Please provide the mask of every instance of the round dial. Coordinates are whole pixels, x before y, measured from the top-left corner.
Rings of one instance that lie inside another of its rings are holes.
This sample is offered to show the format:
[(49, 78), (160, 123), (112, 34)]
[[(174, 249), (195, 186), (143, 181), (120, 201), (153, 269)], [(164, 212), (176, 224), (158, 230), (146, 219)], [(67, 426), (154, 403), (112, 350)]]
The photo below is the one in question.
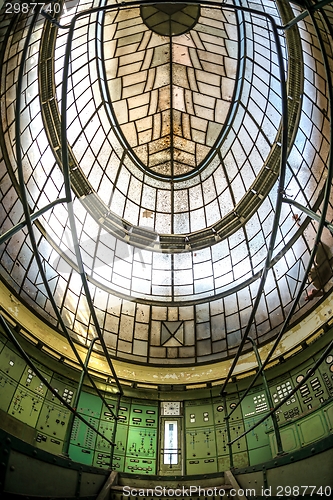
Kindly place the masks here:
[(162, 402), (162, 414), (165, 415), (174, 415), (172, 416), (180, 415), (180, 402)]

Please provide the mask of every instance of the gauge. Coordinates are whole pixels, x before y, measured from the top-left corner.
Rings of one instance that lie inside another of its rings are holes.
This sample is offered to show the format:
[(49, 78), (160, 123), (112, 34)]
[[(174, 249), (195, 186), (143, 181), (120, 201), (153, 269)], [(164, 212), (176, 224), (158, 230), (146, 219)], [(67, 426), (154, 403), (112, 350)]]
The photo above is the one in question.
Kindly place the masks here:
[(177, 416), (175, 415), (180, 415), (180, 402), (162, 402), (163, 415), (168, 415), (173, 416), (171, 415)]
[(299, 383), (303, 380), (304, 376), (301, 374), (297, 376), (296, 381), (298, 383)]

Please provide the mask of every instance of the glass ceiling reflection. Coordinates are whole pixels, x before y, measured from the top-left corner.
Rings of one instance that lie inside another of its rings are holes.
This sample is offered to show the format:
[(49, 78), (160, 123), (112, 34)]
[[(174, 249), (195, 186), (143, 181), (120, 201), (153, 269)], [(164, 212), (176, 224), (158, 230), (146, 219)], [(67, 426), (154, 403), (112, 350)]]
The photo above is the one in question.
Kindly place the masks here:
[[(184, 11), (182, 28), (177, 25), (180, 15), (169, 10), (145, 11), (137, 7), (92, 13), (77, 20), (72, 43), (67, 91), (67, 139), (76, 224), (82, 257), (100, 327), (111, 353), (123, 359), (141, 362), (181, 364), (219, 360), (234, 353), (246, 327), (256, 295), (267, 252), (274, 217), (280, 161), (282, 106), (277, 50), (270, 24), (264, 16), (201, 5), (197, 12)], [(26, 187), (31, 213), (65, 196), (61, 153), (60, 112), (64, 59), (68, 30), (59, 30), (39, 15), (33, 30), (24, 71), (20, 125), (22, 157)], [(320, 213), (329, 152), (329, 109), (323, 60), (307, 19), (281, 37), (288, 88), (288, 159), (285, 195)], [(274, 255), (251, 333), (261, 344), (274, 336), (285, 319), (308, 262), (318, 224), (291, 205), (283, 203)], [(35, 222), (34, 229), (48, 281), (61, 314), (73, 335), (84, 343), (96, 333), (79, 276), (66, 203), (56, 205)], [(24, 38), (33, 19), (32, 12), (9, 28), (9, 18), (3, 18), (1, 36), (4, 49), (1, 90), (3, 143), (1, 164), (2, 234), (24, 218), (17, 183), (15, 143), (15, 112), (17, 69), (21, 59)], [(59, 327), (35, 261), (27, 230), (23, 228), (1, 246), (1, 276), (24, 301), (53, 326)], [(326, 230), (308, 286), (293, 319), (300, 319), (331, 287), (331, 236)], [(268, 0), (242, 4), (272, 15), (280, 25), (298, 12)], [(100, 4), (81, 2), (63, 9), (59, 21), (66, 25), (75, 13)], [(332, 219), (333, 212), (330, 204), (328, 219)]]

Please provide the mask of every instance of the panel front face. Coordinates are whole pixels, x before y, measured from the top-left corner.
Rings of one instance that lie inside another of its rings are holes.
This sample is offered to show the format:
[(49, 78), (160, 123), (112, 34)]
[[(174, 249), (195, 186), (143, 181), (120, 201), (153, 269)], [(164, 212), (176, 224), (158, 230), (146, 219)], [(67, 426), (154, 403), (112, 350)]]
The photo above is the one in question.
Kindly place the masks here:
[[(328, 355), (326, 357), (324, 363), (321, 364), (318, 370), (319, 371), (322, 378), (327, 391), (329, 397), (333, 397), (333, 348)], [(321, 353), (313, 357), (316, 361), (319, 357)], [(320, 394), (319, 398), (322, 397)], [(326, 396), (323, 398), (326, 399)]]
[(5, 373), (4, 372), (0, 372), (0, 389), (1, 393), (0, 404), (0, 409), (4, 411), (8, 411), (9, 406), (12, 400), (12, 399), (17, 387), (17, 382), (10, 377)]
[[(71, 405), (75, 397), (76, 391), (76, 384), (72, 381), (63, 377), (58, 374), (54, 374), (51, 381), (52, 388), (69, 404)], [(62, 405), (62, 404), (51, 391), (47, 390), (46, 399), (56, 404)]]
[[(87, 448), (94, 448), (96, 440), (96, 433), (89, 427), (83, 422), (76, 417), (74, 420), (71, 437), (71, 443), (80, 446)], [(98, 420), (92, 417), (88, 417), (86, 420), (90, 425), (96, 429), (98, 428)]]
[[(124, 470), (125, 457), (128, 437), (128, 425), (118, 423), (114, 440), (115, 444), (114, 448), (113, 457), (112, 469), (122, 471)], [(111, 445), (101, 437), (97, 435), (94, 459), (94, 465), (100, 468), (110, 468), (111, 454)], [(105, 436), (108, 440), (112, 442), (114, 429), (114, 420), (101, 420), (98, 431)]]
[(185, 435), (186, 449), (186, 474), (196, 474), (217, 472), (218, 468), (216, 453), (216, 440), (214, 424), (214, 413), (211, 399), (205, 399), (207, 400), (191, 401), (185, 402), (185, 420), (186, 430)]
[(94, 456), (92, 449), (74, 445), (70, 443), (69, 450), (69, 455), (71, 459), (75, 462), (83, 463), (84, 464), (88, 465), (92, 465)]
[(122, 425), (118, 422), (116, 431), (115, 446), (115, 454), (120, 455), (124, 455), (126, 454), (128, 435), (128, 427), (124, 425)]
[[(268, 413), (270, 409), (269, 400), (265, 387), (261, 384), (252, 388), (245, 397), (241, 404), (242, 409), (244, 416), (244, 427), (246, 431), (251, 431), (247, 433), (245, 438), (249, 455), (249, 465), (255, 465), (264, 462), (272, 458), (272, 453), (269, 438), (267, 432), (273, 428), (272, 419), (269, 418), (255, 428), (250, 430), (264, 415)], [(275, 400), (279, 397), (283, 397), (289, 393), (291, 389), (290, 383), (283, 380), (277, 380), (278, 386), (270, 390), (278, 393), (271, 396)], [(292, 398), (292, 402), (296, 402), (296, 398)], [(279, 420), (279, 415), (277, 411), (277, 417)]]
[(5, 374), (14, 380), (19, 381), (22, 375), (23, 371), (27, 365), (26, 364), (19, 354), (18, 354), (8, 347), (6, 345), (2, 350), (0, 354), (0, 372)]
[(222, 397), (217, 397), (219, 398), (213, 398), (212, 402), (213, 408), (213, 415), (214, 421), (216, 425), (220, 424), (225, 423), (225, 419), (224, 418), (225, 416), (224, 401)]
[[(114, 421), (100, 420), (99, 426), (98, 429), (101, 434), (107, 439), (111, 441), (113, 436), (114, 426), (115, 425)], [(100, 436), (98, 434), (96, 441), (96, 451), (107, 453), (110, 453), (110, 444), (104, 439)], [(123, 426), (119, 426), (117, 430), (120, 434), (121, 429), (123, 429)]]
[[(39, 378), (29, 366), (27, 366), (22, 375), (20, 380), (20, 384), (39, 394), (43, 395), (45, 397), (47, 390), (43, 382), (41, 382)], [(51, 370), (50, 370), (44, 365), (42, 365), (35, 360), (33, 360), (35, 367), (41, 371), (43, 376), (49, 383), (53, 374)]]
[(124, 401), (122, 398), (119, 408), (118, 416), (119, 416), (118, 424), (129, 425), (130, 419), (131, 404), (130, 401), (125, 398), (124, 397)]
[[(260, 463), (270, 460), (272, 457), (272, 453), (270, 448), (268, 434), (267, 436), (267, 431), (272, 428), (272, 423), (270, 418), (264, 422), (260, 424), (246, 435), (247, 446), (249, 454), (250, 465), (254, 465)], [(256, 423), (257, 423), (260, 417), (251, 417), (245, 420), (245, 430), (249, 429)]]
[(52, 448), (54, 448), (54, 445), (61, 450), (69, 419), (69, 410), (62, 405), (55, 404), (46, 400), (42, 407), (37, 423), (36, 428), (39, 432), (36, 439), (40, 443), (40, 447), (48, 449), (48, 446), (43, 446), (43, 443), (53, 443)]
[(130, 416), (130, 425), (140, 427), (156, 428), (158, 424), (158, 408), (157, 403), (149, 405), (150, 404), (139, 400), (133, 400), (132, 402)]
[[(300, 443), (299, 434), (296, 424), (292, 425), (288, 425), (288, 427), (282, 428), (280, 429), (280, 433), (282, 442), (283, 450), (287, 453), (292, 452), (300, 448)], [(274, 433), (270, 432), (268, 435), (270, 443), (270, 447), (272, 452), (272, 456), (276, 456), (278, 451), (277, 448), (276, 438)]]
[(310, 415), (301, 420), (298, 425), (299, 429), (301, 442), (301, 446), (305, 446), (318, 440), (324, 437), (328, 432), (327, 424), (322, 413), (319, 413), (314, 415)]
[(216, 455), (216, 441), (215, 436), (214, 427), (206, 427), (206, 428), (186, 430), (186, 455), (187, 459), (200, 458), (214, 456)]
[[(64, 440), (69, 420), (70, 411), (58, 400), (58, 398), (48, 389), (38, 419), (36, 427), (38, 431), (36, 438), (36, 446), (56, 454), (61, 453), (63, 449)], [(55, 373), (51, 379), (51, 384), (53, 388), (71, 407), (75, 396), (76, 390), (74, 382), (67, 379)]]
[[(185, 436), (186, 444), (186, 472), (190, 474), (211, 473), (226, 470), (225, 467), (230, 468), (228, 440), (225, 419), (225, 410), (223, 398), (219, 397), (217, 398), (185, 402), (186, 432)], [(244, 432), (244, 426), (241, 406), (236, 406), (239, 400), (236, 394), (227, 395), (226, 401), (228, 414), (232, 412), (229, 419), (230, 427), (230, 435), (232, 441)], [(232, 445), (232, 452), (240, 466), (246, 466), (248, 462), (246, 438), (242, 437)]]
[[(299, 392), (299, 396), (301, 403), (301, 407), (302, 413), (317, 407), (328, 398), (328, 391), (323, 378), (318, 369), (317, 369), (313, 375), (302, 385)], [(314, 363), (314, 360), (310, 360), (298, 366), (298, 368), (291, 371), (292, 379), (295, 385), (301, 382), (304, 377), (310, 372)]]
[(229, 416), (229, 419), (230, 423), (240, 421), (238, 420), (243, 420), (242, 407), (239, 403), (241, 392), (239, 395), (234, 393), (227, 396), (226, 400), (227, 406), (227, 412)]
[[(151, 459), (147, 459), (133, 458), (127, 456), (125, 460), (124, 469), (125, 472), (129, 472), (135, 474), (155, 474), (156, 468), (156, 461)], [(117, 465), (113, 468), (117, 471)]]
[[(26, 366), (23, 371), (19, 383), (15, 392), (9, 408), (8, 413), (30, 426), (35, 427), (46, 395), (47, 390), (45, 385), (39, 379), (30, 367)], [(49, 383), (51, 379), (51, 372), (37, 363), (34, 364), (41, 370), (44, 377)]]
[(93, 462), (93, 466), (104, 469), (110, 469), (110, 467), (114, 470), (121, 472), (124, 471), (125, 465), (125, 456), (117, 455), (119, 454), (114, 454), (113, 458), (112, 468), (111, 466), (111, 454), (106, 452), (95, 451)]
[(20, 420), (31, 427), (35, 427), (41, 408), (43, 400), (42, 396), (36, 394), (32, 391), (21, 386), (19, 386), (14, 393), (12, 401), (10, 405), (8, 413)]
[[(88, 465), (92, 465), (97, 436), (95, 432), (83, 422), (77, 418), (75, 418), (74, 421), (70, 440), (69, 455), (72, 460), (84, 463)], [(86, 416), (86, 419), (90, 425), (96, 429), (98, 428), (98, 419), (91, 417)]]
[[(248, 453), (246, 450), (245, 452), (241, 452), (233, 453), (233, 463), (234, 467), (240, 468), (244, 468), (248, 466), (249, 464), (249, 458)], [(222, 456), (218, 457), (218, 466), (219, 472), (223, 472), (230, 469), (231, 466), (229, 456)]]
[(265, 392), (264, 388), (261, 384), (261, 386), (257, 386), (251, 389), (248, 394), (244, 399), (241, 404), (242, 410), (244, 415), (244, 419), (263, 414), (268, 411), (269, 408), (267, 400), (267, 396)]
[(127, 450), (126, 455), (129, 457), (152, 458), (156, 459), (157, 429), (144, 429), (129, 427), (128, 439)]
[(193, 428), (205, 426), (209, 427), (213, 425), (214, 419), (213, 410), (211, 400), (202, 400), (200, 401), (190, 401), (186, 402), (185, 407), (185, 419), (187, 428)]
[[(275, 379), (274, 378), (274, 383), (272, 382), (269, 383), (270, 391), (273, 403), (275, 405), (284, 399), (292, 390), (295, 386), (295, 382), (288, 372), (287, 374), (284, 375)], [(277, 420), (280, 425), (287, 421), (291, 420), (298, 417), (302, 412), (302, 407), (299, 394), (293, 394), (276, 412)]]
[[(107, 394), (105, 397), (105, 401), (107, 405), (103, 402), (101, 407), (100, 416), (101, 420), (106, 421), (113, 421), (117, 410), (117, 401), (114, 399), (110, 399)], [(128, 415), (128, 404), (127, 406), (128, 401), (126, 401), (126, 408), (122, 407), (123, 409), (118, 412), (119, 416), (122, 417), (125, 415)], [(126, 417), (125, 419), (121, 418), (120, 421), (123, 423), (127, 421)]]
[(83, 415), (92, 417), (96, 418), (100, 418), (101, 414), (102, 403), (101, 399), (97, 396), (86, 392), (82, 392), (80, 396), (77, 411)]
[(186, 444), (186, 470), (187, 474), (217, 472), (216, 444), (215, 431), (214, 426), (212, 427), (204, 427), (196, 429), (188, 429), (185, 436)]

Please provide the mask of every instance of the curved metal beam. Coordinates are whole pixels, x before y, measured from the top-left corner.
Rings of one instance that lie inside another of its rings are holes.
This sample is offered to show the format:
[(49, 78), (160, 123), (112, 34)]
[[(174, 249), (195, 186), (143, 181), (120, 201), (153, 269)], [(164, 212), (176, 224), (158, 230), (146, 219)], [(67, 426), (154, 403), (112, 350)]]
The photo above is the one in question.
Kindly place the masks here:
[[(16, 143), (15, 147), (16, 153), (17, 171), (19, 182), (21, 198), (26, 224), (30, 239), (31, 244), (38, 268), (49, 299), (63, 332), (66, 336), (68, 342), (80, 365), (82, 370), (86, 370), (85, 366), (76, 349), (74, 342), (68, 332), (65, 324), (56, 303), (49, 285), (39, 253), (31, 219), (31, 215), (27, 197), (23, 168), (22, 162), (21, 137), (20, 123), (21, 125), (20, 113), (22, 97), (22, 84), (24, 72), (24, 67), (28, 52), (30, 40), (35, 23), (39, 14), (39, 10), (40, 6), (37, 5), (33, 18), (28, 30), (23, 49), (19, 67), (17, 87), (16, 92), (15, 129)], [(105, 399), (103, 395), (96, 385), (87, 369), (86, 374), (96, 392), (113, 415), (117, 418), (109, 404)]]
[[(308, 264), (305, 270), (303, 279), (295, 296), (292, 306), (289, 311), (284, 323), (271, 349), (261, 367), (238, 402), (229, 415), (236, 409), (249, 392), (260, 375), (267, 365), (276, 349), (285, 332), (294, 313), (308, 278), (308, 275), (314, 262), (314, 259), (320, 242), (323, 230), (326, 224), (326, 216), (330, 199), (333, 177), (333, 157), (332, 153), (333, 137), (333, 125), (331, 119), (330, 124), (330, 138), (329, 142), (330, 146), (330, 153), (328, 167), (328, 172), (325, 184), (324, 199), (318, 228), (313, 248), (311, 252)], [(326, 72), (331, 113), (330, 114), (331, 118), (333, 115), (333, 96), (332, 75), (321, 34), (313, 15), (310, 13), (320, 46)], [(275, 407), (274, 412), (282, 405), (280, 403)], [(256, 425), (250, 429), (250, 430), (257, 426)], [(297, 386), (300, 387), (302, 383)]]

